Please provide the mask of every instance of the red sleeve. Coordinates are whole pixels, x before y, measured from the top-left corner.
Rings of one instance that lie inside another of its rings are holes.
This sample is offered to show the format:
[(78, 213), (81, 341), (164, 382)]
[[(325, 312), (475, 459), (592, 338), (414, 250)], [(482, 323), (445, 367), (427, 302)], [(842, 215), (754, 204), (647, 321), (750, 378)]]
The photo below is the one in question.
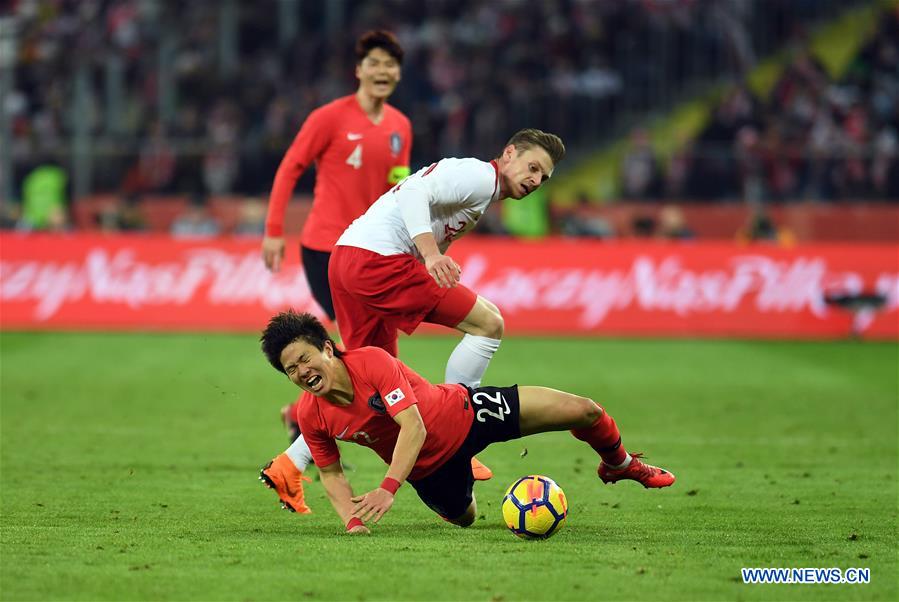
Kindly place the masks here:
[(405, 124), (406, 138), (409, 143), (405, 145), (401, 155), (401, 165), (407, 166), (411, 166), (411, 152), (413, 139), (413, 135), (411, 121), (403, 115)]
[(319, 467), (324, 467), (339, 461), (340, 457), (339, 450), (336, 443), (321, 426), (320, 417), (318, 413), (317, 404), (311, 403), (301, 403), (298, 408), (297, 416), (300, 429), (313, 457), (314, 463)]
[(265, 226), (266, 236), (283, 237), (286, 208), (299, 178), (312, 162), (322, 154), (330, 141), (332, 124), (320, 107), (310, 114), (299, 131), (283, 158), (276, 173), (271, 192)]
[(418, 401), (408, 380), (403, 372), (398, 360), (382, 349), (378, 348), (371, 348), (364, 362), (364, 376), (375, 390), (380, 394), (384, 402), (387, 413), (392, 417), (414, 404)]

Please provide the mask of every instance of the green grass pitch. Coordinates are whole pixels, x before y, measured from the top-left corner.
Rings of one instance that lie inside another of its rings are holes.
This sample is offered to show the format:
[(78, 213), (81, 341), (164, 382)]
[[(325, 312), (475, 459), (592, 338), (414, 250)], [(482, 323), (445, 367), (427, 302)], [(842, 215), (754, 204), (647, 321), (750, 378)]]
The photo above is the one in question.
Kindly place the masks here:
[[(367, 538), (345, 536), (318, 482), (306, 487), (313, 515), (299, 516), (279, 510), (274, 495), (257, 481), (258, 467), (287, 445), (277, 408), (296, 397), (294, 386), (267, 365), (253, 336), (213, 335), (34, 334), (5, 332), (0, 335), (0, 419), (2, 423), (0, 597), (4, 600), (484, 600), (897, 600), (897, 346), (893, 344), (507, 338), (491, 366), (484, 384), (542, 384), (590, 396), (609, 410), (621, 427), (626, 447), (673, 471), (679, 479), (671, 489), (647, 491), (632, 481), (604, 487), (597, 478), (594, 452), (566, 433), (546, 434), (491, 447), (480, 456), (497, 474), (492, 481), (475, 485), (481, 518), (467, 531), (450, 526), (426, 510), (408, 486), (401, 488), (395, 506)], [(502, 524), (499, 506), (503, 491), (517, 477), (531, 473), (547, 474), (563, 487), (572, 506), (566, 526), (550, 541), (517, 540)], [(743, 585), (740, 567), (870, 567), (870, 585)], [(439, 379), (455, 339), (422, 336), (401, 340), (402, 358), (430, 379)], [(344, 445), (344, 458), (355, 467), (348, 475), (357, 492), (370, 489), (381, 481), (386, 467), (367, 449)]]

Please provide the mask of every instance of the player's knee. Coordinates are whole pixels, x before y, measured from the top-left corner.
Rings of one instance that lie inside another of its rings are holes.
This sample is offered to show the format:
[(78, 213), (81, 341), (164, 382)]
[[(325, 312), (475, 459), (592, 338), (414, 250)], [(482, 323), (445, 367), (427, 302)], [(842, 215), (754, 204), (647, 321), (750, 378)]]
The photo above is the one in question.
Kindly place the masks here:
[(579, 422), (584, 426), (589, 426), (594, 424), (601, 416), (603, 411), (602, 408), (591, 399), (573, 395), (574, 399), (575, 413), (577, 414)]
[(494, 308), (495, 311), (492, 311), (488, 313), (483, 325), (484, 332), (483, 336), (495, 339), (502, 339), (504, 332), (504, 318), (498, 309)]
[(504, 320), (502, 316), (499, 312), (485, 312), (475, 321), (471, 321), (471, 326), (461, 329), (464, 332), (471, 335), (495, 339), (501, 339), (504, 332)]

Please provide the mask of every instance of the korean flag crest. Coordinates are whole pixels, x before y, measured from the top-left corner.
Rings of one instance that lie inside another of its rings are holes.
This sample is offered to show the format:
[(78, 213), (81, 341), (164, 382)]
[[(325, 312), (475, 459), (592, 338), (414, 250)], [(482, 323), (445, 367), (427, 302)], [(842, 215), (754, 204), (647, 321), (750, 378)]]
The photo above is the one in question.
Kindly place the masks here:
[(389, 406), (393, 406), (394, 405), (405, 398), (404, 394), (400, 388), (397, 388), (386, 395), (385, 398), (386, 401)]

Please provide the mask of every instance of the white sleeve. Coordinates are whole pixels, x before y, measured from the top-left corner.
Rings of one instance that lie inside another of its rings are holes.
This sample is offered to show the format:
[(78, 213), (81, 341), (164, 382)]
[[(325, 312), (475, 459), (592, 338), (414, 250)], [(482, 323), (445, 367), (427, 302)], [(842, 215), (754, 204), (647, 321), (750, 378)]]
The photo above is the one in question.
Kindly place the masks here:
[[(435, 166), (427, 169), (408, 178), (395, 193), (398, 206), (410, 238), (432, 231), (432, 206), (450, 206), (454, 212), (457, 208), (478, 206), (491, 200), (496, 185), (496, 173), (490, 165), (475, 159), (443, 159)], [(441, 209), (437, 209), (438, 216), (442, 213)]]
[(421, 178), (409, 177), (395, 193), (396, 197), (396, 202), (410, 239), (426, 232), (431, 232), (430, 193), (427, 185), (423, 185)]

